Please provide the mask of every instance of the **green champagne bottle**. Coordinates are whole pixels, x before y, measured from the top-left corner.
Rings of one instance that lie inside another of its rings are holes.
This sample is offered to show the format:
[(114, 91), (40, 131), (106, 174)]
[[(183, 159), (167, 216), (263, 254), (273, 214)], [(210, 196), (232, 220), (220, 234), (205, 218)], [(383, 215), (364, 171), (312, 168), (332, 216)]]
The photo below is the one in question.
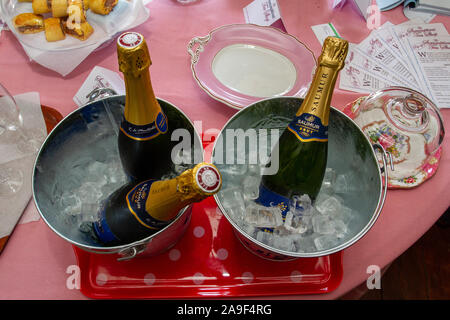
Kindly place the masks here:
[(326, 168), (328, 139), (328, 125), (331, 99), (338, 74), (343, 67), (348, 50), (348, 41), (334, 37), (328, 37), (324, 42), (321, 54), (318, 60), (318, 65), (309, 90), (294, 118), (283, 132), (274, 150), (279, 149), (279, 164), (277, 173), (273, 175), (262, 175), (259, 197), (256, 201), (266, 206), (278, 205), (282, 211), (283, 218), (287, 212), (290, 198), (295, 195), (300, 196), (306, 194), (314, 201), (320, 189)]
[(151, 60), (144, 37), (140, 34), (135, 32), (126, 32), (119, 36), (117, 42), (117, 49), (119, 68), (124, 75), (126, 94), (124, 116), (120, 126), (118, 141), (119, 153), (124, 170), (133, 181), (141, 181), (147, 179), (158, 179), (164, 174), (171, 162), (170, 135), (168, 131), (168, 121), (157, 100), (153, 91), (149, 71)]

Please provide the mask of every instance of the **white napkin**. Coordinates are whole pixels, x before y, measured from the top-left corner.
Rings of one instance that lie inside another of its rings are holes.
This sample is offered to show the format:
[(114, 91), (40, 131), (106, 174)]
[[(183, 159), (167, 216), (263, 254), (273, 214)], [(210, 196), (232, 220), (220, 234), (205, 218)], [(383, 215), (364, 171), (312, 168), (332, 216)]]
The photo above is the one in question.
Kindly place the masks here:
[[(132, 0), (132, 3), (125, 0), (119, 0), (117, 7), (107, 16), (102, 16), (88, 11), (88, 21), (97, 26), (101, 26), (101, 28), (97, 27), (94, 28), (94, 34), (87, 40), (93, 44), (77, 48), (78, 44), (83, 45), (79, 40), (69, 37), (61, 41), (66, 41), (72, 49), (66, 50), (60, 50), (61, 42), (56, 42), (50, 43), (46, 41), (43, 33), (31, 35), (33, 38), (28, 35), (19, 34), (14, 30), (16, 36), (30, 59), (35, 61), (45, 67), (55, 71), (65, 76), (71, 72), (91, 53), (103, 45), (113, 40), (118, 33), (131, 29), (145, 22), (149, 16), (149, 10), (145, 6), (143, 0)], [(11, 22), (12, 17), (6, 17), (7, 13), (3, 11), (3, 19), (12, 31), (14, 27)], [(48, 49), (39, 49), (44, 46)], [(124, 19), (124, 11), (127, 15)], [(48, 50), (49, 48), (58, 50)]]
[[(36, 154), (33, 154), (13, 159), (9, 159), (7, 163), (1, 160), (6, 158), (4, 154), (0, 154), (0, 165), (21, 170), (23, 174), (23, 184), (20, 190), (12, 196), (6, 197), (0, 196), (0, 238), (10, 235), (21, 216), (24, 210), (27, 206), (32, 196), (32, 187), (31, 189), (32, 173)], [(46, 128), (45, 121), (41, 110), (39, 93), (33, 92), (21, 94), (14, 97), (21, 111), (23, 118), (26, 133), (30, 130), (35, 131), (40, 131), (45, 132), (39, 139), (41, 144), (45, 139), (46, 133)], [(36, 216), (27, 218), (28, 221), (36, 221)]]

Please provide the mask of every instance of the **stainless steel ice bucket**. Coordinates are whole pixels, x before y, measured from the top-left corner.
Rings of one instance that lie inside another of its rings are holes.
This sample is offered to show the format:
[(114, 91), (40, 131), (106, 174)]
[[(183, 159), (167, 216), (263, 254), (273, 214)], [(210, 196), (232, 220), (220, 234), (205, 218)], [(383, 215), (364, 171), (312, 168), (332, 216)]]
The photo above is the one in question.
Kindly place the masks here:
[[(359, 174), (352, 183), (357, 186), (359, 191), (342, 197), (345, 205), (357, 211), (363, 220), (360, 230), (352, 235), (349, 239), (337, 246), (326, 250), (302, 253), (296, 252), (290, 252), (271, 247), (251, 237), (236, 223), (221, 201), (221, 193), (232, 183), (238, 183), (245, 177), (241, 175), (228, 172), (227, 167), (231, 164), (226, 164), (226, 130), (242, 129), (245, 133), (247, 129), (259, 129), (264, 128), (264, 123), (261, 127), (261, 120), (269, 116), (279, 119), (279, 129), (285, 128), (295, 114), (302, 102), (302, 99), (293, 97), (279, 97), (266, 99), (253, 104), (237, 112), (226, 124), (216, 139), (212, 155), (212, 161), (222, 173), (223, 183), (221, 191), (214, 196), (219, 207), (233, 227), (235, 235), (250, 251), (264, 258), (275, 260), (290, 260), (305, 257), (317, 257), (331, 254), (347, 248), (356, 242), (368, 232), (378, 218), (383, 206), (387, 189), (382, 180), (387, 181), (387, 170), (385, 170), (388, 159), (386, 152), (380, 145), (372, 145), (358, 126), (347, 116), (335, 108), (331, 108), (329, 124), (329, 141), (327, 167), (331, 168), (338, 173), (348, 172), (355, 163), (361, 169)], [(246, 157), (244, 161), (248, 161), (249, 148), (246, 147), (245, 151)], [(377, 157), (376, 149), (381, 153)]]
[[(95, 126), (91, 125), (92, 137), (116, 135), (122, 118), (125, 98), (124, 96), (113, 96), (90, 103), (74, 111), (62, 120), (49, 135), (41, 147), (35, 162), (32, 181), (33, 197), (41, 217), (54, 232), (68, 242), (88, 252), (99, 254), (115, 254), (119, 260), (126, 260), (138, 256), (150, 256), (162, 253), (177, 243), (184, 233), (188, 226), (190, 221), (192, 206), (188, 206), (181, 211), (173, 222), (158, 232), (142, 240), (120, 246), (108, 247), (94, 240), (94, 238), (78, 230), (78, 226), (65, 219), (60, 219), (61, 213), (53, 200), (52, 187), (57, 180), (64, 179), (64, 173), (57, 169), (62, 163), (78, 157), (83, 153), (83, 147), (88, 143), (97, 143), (102, 150), (113, 150), (116, 146), (117, 139), (110, 138), (106, 146), (104, 140), (80, 141), (78, 147), (68, 152), (64, 150), (65, 142), (75, 138), (85, 132), (90, 124), (94, 124), (99, 121), (109, 121), (110, 125), (106, 131), (98, 132)], [(184, 113), (175, 106), (164, 100), (157, 99), (168, 118), (170, 136), (175, 129), (186, 129), (190, 136), (190, 143), (196, 157), (203, 159), (203, 151), (201, 140), (192, 123)]]

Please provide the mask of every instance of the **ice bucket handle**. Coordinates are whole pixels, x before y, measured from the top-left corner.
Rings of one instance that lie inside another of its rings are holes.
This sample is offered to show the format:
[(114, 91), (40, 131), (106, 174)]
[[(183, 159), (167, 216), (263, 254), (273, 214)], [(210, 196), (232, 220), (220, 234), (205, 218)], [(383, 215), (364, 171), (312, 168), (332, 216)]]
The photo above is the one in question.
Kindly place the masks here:
[(145, 251), (148, 245), (152, 239), (146, 239), (145, 241), (137, 242), (127, 246), (123, 247), (123, 246), (113, 250), (106, 250), (108, 251), (101, 250), (97, 250), (84, 247), (79, 247), (84, 251), (95, 254), (116, 254), (121, 256), (117, 258), (117, 261), (123, 261), (130, 260), (144, 251)]
[(145, 242), (140, 244), (131, 246), (132, 247), (127, 247), (119, 251), (118, 254), (122, 256), (116, 260), (118, 261), (124, 261), (129, 260), (133, 258), (144, 251), (147, 247), (148, 243), (152, 242), (150, 241), (152, 240)]
[(383, 190), (381, 198), (378, 204), (375, 216), (378, 216), (382, 209), (384, 205), (385, 200), (388, 187), (388, 172), (387, 167), (388, 161), (392, 171), (394, 169), (392, 155), (388, 152), (386, 151), (382, 145), (376, 143), (372, 145), (375, 151), (377, 151), (381, 152), (383, 165), (380, 169), (380, 170), (383, 175)]

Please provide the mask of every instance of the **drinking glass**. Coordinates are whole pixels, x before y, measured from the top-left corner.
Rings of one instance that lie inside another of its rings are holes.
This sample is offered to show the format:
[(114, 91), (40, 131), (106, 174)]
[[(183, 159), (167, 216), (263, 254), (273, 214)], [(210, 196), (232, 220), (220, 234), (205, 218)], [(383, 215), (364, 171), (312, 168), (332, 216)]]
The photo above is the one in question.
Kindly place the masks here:
[[(26, 156), (34, 153), (38, 151), (40, 145), (39, 140), (32, 137), (26, 134), (23, 127), (23, 119), (18, 106), (14, 99), (4, 86), (0, 84), (0, 144), (2, 152), (14, 152), (16, 157)], [(18, 192), (23, 184), (23, 172), (8, 165), (12, 160), (1, 161), (2, 154), (0, 156), (0, 196), (7, 196)]]

